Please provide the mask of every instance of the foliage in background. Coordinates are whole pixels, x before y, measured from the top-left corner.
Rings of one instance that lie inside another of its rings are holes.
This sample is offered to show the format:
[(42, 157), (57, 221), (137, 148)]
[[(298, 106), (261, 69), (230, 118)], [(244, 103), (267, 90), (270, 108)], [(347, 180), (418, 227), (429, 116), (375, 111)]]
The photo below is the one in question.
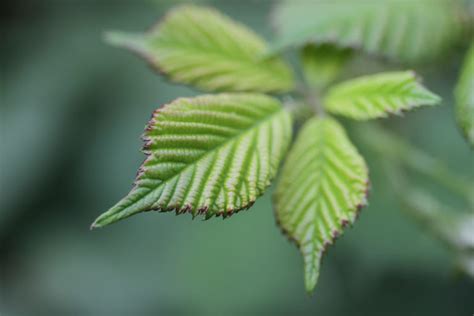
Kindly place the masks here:
[(466, 56), (466, 58), (455, 93), (456, 101), (456, 116), (458, 123), (466, 138), (473, 147), (474, 145), (474, 42)]
[(460, 39), (462, 28), (460, 16), (462, 12), (461, 7), (457, 1), (443, 0), (428, 0), (408, 1), (394, 0), (372, 1), (336, 0), (334, 1), (283, 1), (277, 8), (274, 15), (274, 23), (279, 35), (273, 49), (276, 51), (290, 47), (297, 47), (307, 42), (318, 43), (330, 43), (340, 47), (353, 48), (360, 50), (367, 54), (384, 57), (394, 61), (410, 63), (428, 62), (437, 58)]

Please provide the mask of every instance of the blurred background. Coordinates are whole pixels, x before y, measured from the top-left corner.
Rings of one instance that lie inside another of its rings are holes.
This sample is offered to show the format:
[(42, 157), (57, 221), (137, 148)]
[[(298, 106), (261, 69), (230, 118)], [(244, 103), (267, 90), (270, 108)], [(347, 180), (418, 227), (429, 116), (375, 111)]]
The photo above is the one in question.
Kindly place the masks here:
[[(154, 73), (139, 59), (125, 51), (107, 46), (103, 41), (103, 31), (113, 29), (139, 32), (153, 24), (175, 1), (19, 0), (4, 4), (1, 15), (0, 194), (0, 316), (38, 315), (241, 315), (472, 315), (474, 311), (474, 282), (456, 273), (452, 254), (402, 212), (375, 155), (361, 148), (371, 168), (372, 188), (369, 208), (364, 209), (358, 221), (329, 251), (324, 260), (319, 283), (312, 297), (304, 292), (302, 261), (296, 248), (282, 236), (275, 224), (270, 202), (271, 190), (248, 211), (234, 216), (229, 220), (215, 219), (207, 221), (171, 214), (145, 213), (100, 230), (89, 231), (90, 222), (128, 192), (142, 159), (140, 135), (153, 109), (179, 96), (191, 96), (199, 93), (183, 86), (173, 85)], [(440, 63), (419, 69), (428, 87), (443, 96), (443, 106), (407, 114), (404, 119), (396, 118), (384, 121), (411, 142), (466, 177), (474, 178), (474, 156), (460, 136), (453, 119), (451, 94), (462, 56), (461, 52)], [(269, 39), (272, 33), (268, 18), (274, 1), (208, 1)], [(439, 190), (436, 195), (443, 197), (444, 191)], [(367, 67), (361, 60), (358, 68)]]

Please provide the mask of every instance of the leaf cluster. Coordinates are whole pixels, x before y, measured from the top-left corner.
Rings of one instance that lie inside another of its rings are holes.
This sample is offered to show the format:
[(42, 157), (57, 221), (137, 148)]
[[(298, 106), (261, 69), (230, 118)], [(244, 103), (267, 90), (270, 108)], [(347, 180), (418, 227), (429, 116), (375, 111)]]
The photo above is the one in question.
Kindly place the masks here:
[[(143, 136), (146, 159), (140, 168), (134, 185), (130, 193), (96, 220), (91, 227), (102, 227), (138, 213), (149, 211), (188, 213), (208, 219), (214, 216), (228, 217), (241, 210), (249, 208), (271, 183), (282, 165), (274, 196), (275, 217), (283, 232), (296, 244), (303, 256), (306, 288), (310, 293), (316, 285), (323, 254), (348, 225), (352, 225), (362, 207), (366, 205), (369, 186), (368, 166), (336, 116), (365, 121), (401, 114), (419, 107), (438, 105), (442, 100), (422, 85), (413, 70), (403, 70), (367, 75), (338, 82), (346, 63), (356, 54), (365, 53), (405, 63), (413, 63), (441, 57), (462, 35), (462, 23), (458, 20), (459, 7), (440, 0), (432, 1), (428, 7), (420, 1), (402, 1), (398, 0), (363, 2), (343, 0), (331, 2), (307, 2), (287, 1), (278, 6), (273, 18), (279, 27), (279, 38), (272, 46), (253, 31), (212, 8), (189, 5), (175, 7), (154, 27), (142, 34), (108, 33), (107, 42), (136, 52), (164, 76), (174, 82), (193, 86), (210, 94), (189, 98), (179, 98), (157, 109), (147, 125)], [(473, 120), (472, 75), (473, 57), (469, 59), (456, 93), (460, 123), (472, 141)], [(300, 82), (292, 68), (279, 53), (290, 47), (298, 47), (304, 81)], [(294, 138), (295, 120), (300, 118), (298, 113), (304, 113), (301, 128)], [(284, 94), (290, 96), (291, 102), (282, 102), (280, 97)]]

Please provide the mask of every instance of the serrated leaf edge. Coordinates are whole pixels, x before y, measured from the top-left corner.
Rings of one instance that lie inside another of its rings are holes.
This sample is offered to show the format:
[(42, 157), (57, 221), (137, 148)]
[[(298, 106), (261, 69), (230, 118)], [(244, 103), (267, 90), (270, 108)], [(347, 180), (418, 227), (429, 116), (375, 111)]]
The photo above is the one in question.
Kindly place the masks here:
[[(148, 209), (142, 212), (156, 211), (161, 213), (168, 212), (174, 212), (178, 215), (187, 213), (191, 214), (193, 219), (198, 215), (205, 215), (204, 221), (214, 217), (221, 217), (225, 219), (243, 210), (247, 210), (252, 207), (256, 199), (262, 196), (276, 176), (278, 172), (274, 172), (273, 176), (268, 178), (268, 181), (259, 193), (257, 193), (255, 200), (251, 200), (245, 205), (239, 208), (229, 209), (213, 213), (207, 213), (208, 207), (199, 208), (194, 214), (192, 211), (192, 207), (188, 205), (182, 208), (177, 206), (173, 207), (158, 207)], [(151, 117), (145, 127), (145, 132), (140, 136), (144, 143), (142, 147), (142, 151), (146, 156), (138, 170), (130, 193), (124, 199), (131, 193), (138, 188), (138, 182), (144, 171), (144, 165), (151, 156), (151, 153), (147, 147), (151, 139), (146, 134), (154, 124), (154, 117), (166, 108), (175, 103), (180, 101), (193, 99), (194, 98), (181, 97), (163, 105), (153, 111)], [(282, 106), (279, 110), (262, 119), (257, 121), (248, 129), (242, 133), (232, 137), (224, 143), (217, 147), (211, 150), (216, 151), (234, 138), (241, 137), (259, 125), (284, 112), (289, 116), (292, 121), (292, 114), (284, 108)], [(110, 220), (100, 224), (100, 222), (116, 214), (113, 210), (123, 199), (122, 199), (107, 211), (103, 213), (91, 224), (90, 229), (100, 228), (115, 222), (119, 220)], [(250, 93), (220, 93), (219, 96), (248, 95), (259, 95)], [(200, 95), (201, 98), (216, 96), (211, 94)], [(192, 164), (196, 164), (202, 159), (206, 159), (205, 155)], [(126, 216), (120, 217), (120, 220), (135, 214), (135, 212)], [(153, 190), (140, 197), (142, 198), (148, 195)], [(267, 98), (274, 99), (273, 97), (267, 96)], [(283, 158), (280, 163), (281, 166)]]
[[(365, 121), (375, 119), (385, 119), (390, 117), (390, 115), (401, 116), (405, 113), (415, 110), (420, 109), (425, 106), (434, 106), (438, 105), (442, 102), (442, 98), (428, 89), (423, 84), (423, 79), (413, 70), (404, 71), (384, 72), (365, 75), (350, 79), (336, 84), (330, 87), (324, 98), (323, 103), (324, 106), (327, 111), (335, 115), (346, 117), (359, 121)], [(424, 102), (410, 103), (396, 111), (389, 108), (384, 108), (384, 111), (378, 115), (373, 115), (367, 118), (350, 116), (336, 109), (332, 109), (328, 106), (326, 106), (326, 101), (334, 90), (348, 86), (354, 82), (366, 80), (368, 78), (381, 75), (394, 74), (397, 73), (411, 75), (412, 78), (418, 86), (418, 89), (425, 94), (425, 97), (431, 99)]]

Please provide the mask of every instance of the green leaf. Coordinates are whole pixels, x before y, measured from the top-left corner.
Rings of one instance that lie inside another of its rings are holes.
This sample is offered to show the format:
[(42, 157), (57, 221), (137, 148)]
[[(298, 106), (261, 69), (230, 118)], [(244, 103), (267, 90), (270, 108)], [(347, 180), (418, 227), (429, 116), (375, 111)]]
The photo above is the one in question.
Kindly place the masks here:
[(138, 213), (153, 210), (162, 211), (174, 211), (178, 214), (188, 212), (195, 216), (203, 213), (207, 219), (214, 215), (226, 217), (240, 210), (250, 207), (264, 191), (274, 176), (291, 140), (291, 116), (276, 99), (258, 94), (222, 94), (218, 95), (207, 95), (194, 98), (180, 98), (156, 110), (153, 114), (144, 134), (144, 151), (148, 156), (139, 170), (134, 188), (128, 195), (96, 220), (92, 227), (101, 227)]
[(320, 90), (324, 88), (335, 80), (340, 73), (343, 67), (352, 55), (352, 50), (348, 49), (342, 49), (329, 44), (317, 45), (310, 44), (304, 47), (301, 53), (301, 61), (303, 68), (303, 73), (308, 84), (312, 87)]
[(441, 100), (438, 96), (430, 92), (419, 83), (414, 72), (410, 71), (403, 72), (391, 72), (365, 76), (350, 80), (331, 87), (324, 100), (324, 106), (331, 113), (338, 114), (359, 120), (365, 120), (377, 118), (387, 117), (389, 113), (398, 114), (425, 105), (437, 105)]
[(321, 43), (331, 43), (344, 47), (357, 48), (368, 54), (383, 56), (390, 59), (406, 62), (427, 62), (443, 53), (457, 41), (461, 34), (461, 24), (458, 18), (460, 10), (456, 4), (449, 0), (418, 0), (414, 1), (396, 0), (363, 1), (347, 0), (319, 1), (292, 1), (288, 0), (281, 3), (277, 8), (274, 15), (274, 23), (280, 33), (272, 50), (274, 52), (292, 46), (298, 46), (308, 42)]
[(342, 127), (337, 121), (329, 118), (313, 118), (305, 124), (288, 156), (283, 169), (275, 194), (276, 219), (283, 231), (290, 239), (295, 241), (304, 258), (305, 282), (306, 290), (310, 292), (314, 289), (319, 273), (321, 259), (325, 251), (343, 231), (344, 227), (354, 222), (361, 207), (365, 205), (368, 187), (368, 170), (364, 161), (350, 141)]
[(459, 125), (469, 143), (474, 147), (474, 41), (469, 51), (467, 54), (465, 62), (463, 66), (460, 78), (455, 91), (456, 103), (455, 107), (456, 117)]
[(189, 5), (177, 7), (169, 12), (161, 22), (143, 35), (130, 35), (119, 33), (109, 33), (107, 37), (108, 42), (114, 45), (124, 47), (136, 52), (143, 57), (155, 68), (166, 75), (172, 80), (178, 83), (190, 84), (207, 91), (223, 91), (284, 92), (290, 91), (293, 87), (293, 75), (291, 70), (280, 58), (262, 59), (263, 54), (267, 51), (267, 46), (263, 39), (245, 26), (235, 22), (213, 9)]

